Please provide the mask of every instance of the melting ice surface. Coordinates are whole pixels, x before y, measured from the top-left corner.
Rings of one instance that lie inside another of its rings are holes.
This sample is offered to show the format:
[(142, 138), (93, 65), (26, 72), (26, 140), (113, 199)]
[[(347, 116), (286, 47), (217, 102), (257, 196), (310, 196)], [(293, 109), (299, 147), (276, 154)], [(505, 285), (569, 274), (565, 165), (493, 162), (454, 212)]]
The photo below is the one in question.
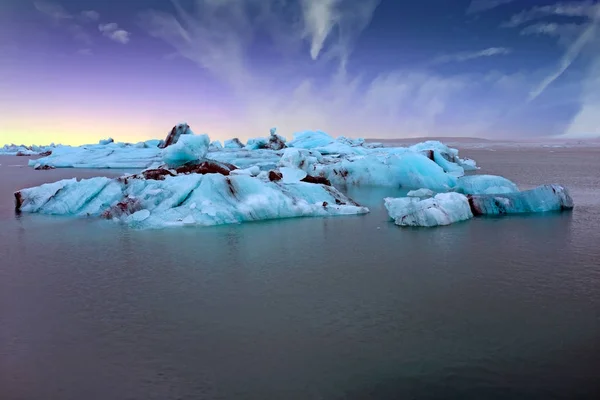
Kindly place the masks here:
[(430, 227), (450, 224), (456, 222), (467, 220), (473, 217), (467, 197), (458, 193), (440, 193), (434, 197), (423, 200), (414, 197), (398, 198), (385, 198), (385, 206), (390, 216), (398, 226), (415, 226)]
[(287, 183), (271, 182), (244, 175), (226, 176), (214, 173), (168, 176), (163, 180), (135, 178), (123, 179), (96, 178), (79, 180), (71, 179), (22, 190), (17, 193), (21, 211), (61, 215), (94, 216), (116, 219), (138, 228), (158, 228), (172, 226), (197, 225), (205, 226), (271, 219), (310, 216), (326, 216), (368, 213), (368, 208), (359, 206), (335, 189), (327, 186), (301, 182)]
[(25, 212), (87, 216), (102, 216), (142, 228), (193, 225), (214, 225), (267, 219), (367, 213), (368, 209), (357, 204), (335, 188), (357, 185), (413, 189), (408, 198), (384, 199), (390, 216), (400, 226), (431, 226), (444, 225), (472, 218), (473, 214), (496, 214), (569, 208), (568, 201), (557, 200), (561, 193), (569, 199), (567, 191), (559, 186), (531, 194), (520, 192), (516, 185), (503, 177), (487, 175), (464, 176), (465, 172), (477, 169), (475, 161), (458, 157), (458, 151), (436, 141), (428, 141), (409, 147), (385, 147), (375, 144), (368, 144), (362, 139), (334, 138), (321, 131), (298, 132), (289, 143), (272, 128), (269, 137), (251, 139), (245, 145), (238, 139), (212, 143), (207, 135), (195, 135), (186, 123), (175, 126), (164, 141), (154, 140), (135, 144), (115, 143), (112, 139), (102, 140), (99, 144), (76, 147), (58, 146), (48, 156), (29, 162), (37, 168), (146, 168), (143, 173), (115, 179), (99, 178), (78, 181), (66, 180), (16, 192), (17, 208)]

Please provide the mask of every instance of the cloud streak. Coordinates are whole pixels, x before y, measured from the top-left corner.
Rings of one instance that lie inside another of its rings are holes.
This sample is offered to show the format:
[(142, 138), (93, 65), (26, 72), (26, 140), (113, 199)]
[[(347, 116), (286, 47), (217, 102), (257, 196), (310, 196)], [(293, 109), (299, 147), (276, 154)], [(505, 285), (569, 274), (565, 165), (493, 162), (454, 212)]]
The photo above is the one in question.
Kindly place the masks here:
[(130, 33), (127, 31), (119, 28), (118, 24), (114, 23), (109, 23), (105, 24), (100, 24), (98, 28), (101, 33), (106, 37), (116, 42), (123, 44), (127, 44), (130, 40)]
[[(504, 75), (487, 80), (481, 75), (444, 76), (431, 71), (403, 69), (377, 71), (373, 78), (350, 74), (346, 69), (355, 40), (368, 26), (379, 2), (314, 1), (306, 0), (296, 9), (284, 8), (280, 0), (213, 1), (199, 0), (194, 9), (187, 9), (175, 1), (176, 14), (150, 10), (140, 14), (140, 24), (150, 35), (171, 45), (182, 57), (192, 61), (232, 89), (231, 100), (238, 108), (235, 120), (213, 122), (223, 130), (248, 135), (262, 135), (269, 126), (276, 125), (285, 133), (306, 129), (323, 129), (335, 134), (393, 137), (427, 135), (476, 135), (490, 126), (501, 114), (506, 103), (495, 103), (489, 110), (464, 108), (477, 95), (486, 100), (490, 98), (488, 88), (496, 88), (503, 99), (511, 98), (517, 90), (523, 100), (527, 93), (523, 85), (510, 85)], [(288, 49), (302, 49), (299, 54), (293, 54), (293, 64), (302, 66), (278, 73), (282, 67), (270, 68), (262, 63), (256, 66), (256, 52), (250, 51), (257, 35), (267, 33), (275, 44), (285, 43)], [(467, 61), (479, 58), (510, 54), (510, 48), (494, 47), (482, 50), (446, 56), (442, 62)], [(209, 116), (205, 116), (205, 123), (210, 125)], [(455, 131), (457, 125), (461, 127), (460, 133)]]
[(508, 55), (512, 53), (512, 49), (507, 48), (503, 47), (492, 47), (482, 50), (470, 52), (463, 52), (452, 54), (444, 55), (440, 56), (433, 60), (433, 64), (440, 64), (454, 62), (463, 62), (483, 58), (502, 55)]
[[(551, 6), (537, 7), (530, 11), (523, 12), (517, 15), (538, 15), (541, 9), (545, 13), (570, 16), (584, 16), (591, 19), (585, 28), (572, 44), (567, 49), (559, 61), (555, 69), (541, 81), (539, 85), (530, 92), (529, 101), (533, 101), (537, 98), (572, 65), (584, 48), (589, 43), (595, 38), (600, 20), (600, 5), (586, 2), (582, 3), (559, 4)], [(554, 33), (557, 27), (550, 25), (538, 25), (544, 33)], [(512, 21), (522, 20), (513, 18)]]
[(590, 1), (583, 1), (581, 2), (558, 3), (553, 5), (537, 6), (529, 10), (526, 10), (512, 16), (510, 20), (505, 23), (501, 26), (509, 28), (517, 27), (534, 20), (550, 16), (576, 17), (595, 18), (599, 3)]
[(469, 6), (466, 11), (467, 14), (473, 14), (488, 11), (498, 7), (506, 4), (511, 3), (516, 0), (472, 0)]

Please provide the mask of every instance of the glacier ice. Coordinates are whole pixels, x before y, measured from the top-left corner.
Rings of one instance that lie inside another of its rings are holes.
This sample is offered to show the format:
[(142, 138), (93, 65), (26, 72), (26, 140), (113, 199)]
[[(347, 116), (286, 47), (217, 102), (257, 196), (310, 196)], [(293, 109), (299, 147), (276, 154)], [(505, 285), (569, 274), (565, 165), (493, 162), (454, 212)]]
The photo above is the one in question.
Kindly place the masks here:
[(334, 138), (324, 132), (320, 131), (303, 131), (303, 132), (294, 133), (292, 141), (288, 143), (288, 147), (302, 148), (307, 149), (313, 149), (319, 147), (325, 146), (334, 142)]
[(159, 147), (138, 148), (134, 146), (116, 143), (111, 143), (107, 145), (89, 145), (76, 147), (64, 146), (60, 146), (53, 149), (51, 154), (36, 160), (29, 160), (29, 166), (34, 167), (37, 165), (59, 168), (136, 168), (138, 169), (147, 168), (153, 165), (162, 163), (162, 151)]
[(409, 197), (433, 197), (435, 193), (431, 190), (429, 189), (425, 189), (421, 188), (423, 189), (413, 190), (408, 192), (407, 195)]
[(148, 227), (208, 225), (276, 218), (365, 213), (367, 209), (359, 206), (336, 189), (356, 185), (386, 187), (410, 190), (405, 198), (385, 199), (386, 209), (397, 224), (409, 226), (437, 226), (464, 220), (476, 215), (539, 212), (573, 208), (573, 204), (567, 190), (557, 185), (546, 185), (531, 191), (520, 192), (516, 184), (501, 176), (464, 174), (479, 169), (473, 160), (460, 158), (458, 150), (449, 147), (438, 141), (427, 141), (408, 147), (388, 147), (342, 136), (334, 138), (322, 131), (297, 132), (289, 143), (272, 128), (268, 137), (249, 139), (245, 145), (238, 139), (210, 142), (208, 135), (195, 135), (187, 124), (178, 124), (170, 131), (165, 140), (150, 140), (133, 144), (116, 142), (109, 138), (98, 143), (76, 147), (66, 146), (3, 146), (0, 154), (41, 155), (41, 159), (28, 161), (34, 169), (68, 168), (135, 168), (143, 171), (119, 179), (97, 178), (82, 181), (66, 180), (20, 191), (15, 194), (18, 208), (23, 211), (70, 215), (102, 215), (135, 227)]
[(471, 208), (475, 215), (494, 215), (543, 212), (567, 210), (572, 209), (574, 205), (573, 201), (567, 189), (562, 186), (554, 184), (540, 186), (534, 189), (518, 192), (498, 194), (485, 194), (469, 195), (468, 197)]
[(173, 127), (169, 134), (167, 136), (163, 143), (159, 143), (159, 147), (164, 148), (176, 144), (182, 135), (194, 135), (187, 123), (180, 123)]
[(160, 179), (147, 179), (132, 176), (118, 179), (96, 178), (79, 180), (71, 179), (22, 190), (15, 193), (17, 207), (20, 211), (60, 215), (93, 216), (117, 220), (136, 228), (160, 228), (174, 226), (205, 226), (281, 218), (362, 214), (367, 213), (368, 209), (360, 206), (332, 187), (297, 181), (290, 183), (265, 181), (251, 176), (209, 173), (165, 176)]
[(434, 197), (422, 200), (413, 197), (399, 198), (388, 198), (384, 199), (386, 208), (390, 217), (394, 220), (395, 224), (401, 226), (412, 226), (431, 227), (451, 224), (457, 222), (467, 220), (473, 217), (467, 197), (461, 194), (451, 192), (449, 193), (440, 193)]
[(519, 189), (516, 184), (505, 178), (500, 176), (490, 175), (472, 175), (468, 176), (460, 177), (457, 181), (456, 191), (465, 194), (487, 194), (506, 193), (519, 192)]
[(223, 146), (227, 149), (239, 149), (244, 147), (244, 144), (237, 138), (232, 138), (234, 139), (225, 140)]
[(163, 153), (163, 161), (169, 166), (179, 166), (189, 162), (203, 159), (207, 155), (210, 142), (209, 135), (187, 135), (180, 137), (176, 143), (168, 147), (166, 147)]
[(35, 146), (37, 145), (30, 146), (22, 145), (8, 144), (0, 147), (0, 155), (23, 156), (36, 156), (40, 155), (45, 156), (50, 154), (56, 146), (53, 144), (46, 146)]

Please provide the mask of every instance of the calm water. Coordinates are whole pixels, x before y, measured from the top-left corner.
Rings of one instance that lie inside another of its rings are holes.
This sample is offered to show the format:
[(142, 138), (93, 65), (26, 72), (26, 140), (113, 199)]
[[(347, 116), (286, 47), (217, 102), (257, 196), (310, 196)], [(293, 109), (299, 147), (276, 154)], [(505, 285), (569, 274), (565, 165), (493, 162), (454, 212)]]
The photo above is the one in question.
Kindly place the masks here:
[(13, 190), (71, 176), (91, 177), (99, 171), (56, 170), (42, 171), (10, 166), (27, 162), (21, 158), (0, 156), (0, 399), (197, 399), (228, 398), (251, 399), (503, 399), (600, 398), (600, 389), (600, 150), (555, 150), (465, 151), (485, 168), (481, 172), (502, 174), (524, 187), (555, 181), (569, 186), (577, 205), (572, 213), (498, 219), (478, 219), (438, 229), (400, 229), (387, 220), (381, 197), (399, 194), (389, 190), (353, 190), (350, 194), (373, 209), (367, 216), (274, 221), (211, 228), (132, 231), (111, 222), (13, 214)]

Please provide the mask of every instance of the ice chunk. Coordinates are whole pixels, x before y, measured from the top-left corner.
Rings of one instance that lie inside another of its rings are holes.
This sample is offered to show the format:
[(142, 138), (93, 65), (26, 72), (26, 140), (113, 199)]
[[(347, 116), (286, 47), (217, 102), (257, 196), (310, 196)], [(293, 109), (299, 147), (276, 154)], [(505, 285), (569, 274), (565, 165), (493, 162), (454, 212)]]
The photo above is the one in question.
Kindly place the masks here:
[(56, 146), (52, 144), (48, 146), (35, 146), (37, 145), (30, 146), (10, 144), (0, 147), (0, 155), (26, 156), (30, 156), (39, 155), (45, 156), (49, 155)]
[(472, 175), (462, 177), (457, 180), (456, 191), (465, 194), (494, 194), (518, 192), (519, 190), (516, 184), (505, 178), (500, 176), (490, 175)]
[(318, 165), (312, 174), (325, 177), (335, 185), (356, 185), (397, 187), (410, 189), (425, 188), (440, 192), (448, 191), (456, 185), (456, 178), (444, 172), (440, 166), (421, 154), (408, 151), (401, 154), (368, 155), (364, 157), (349, 159), (343, 159), (336, 163)]
[(209, 150), (213, 150), (214, 151), (223, 149), (223, 146), (220, 141), (217, 140), (210, 143)]
[(259, 167), (257, 166), (253, 166), (245, 169), (236, 169), (230, 172), (231, 175), (239, 175), (256, 176), (261, 172)]
[(225, 140), (224, 143), (224, 148), (229, 149), (240, 149), (244, 147), (243, 143), (237, 138), (232, 138), (234, 139)]
[(39, 186), (35, 188), (23, 189), (15, 194), (18, 210), (25, 212), (42, 212), (46, 214), (69, 215), (89, 215), (98, 216), (105, 208), (109, 207), (123, 197), (121, 185), (118, 181), (103, 177), (98, 177), (80, 181), (73, 178)]
[(149, 210), (144, 209), (131, 214), (128, 218), (128, 222), (140, 222), (146, 220), (151, 214)]
[(114, 143), (114, 139), (110, 138), (106, 138), (108, 139), (104, 139), (99, 141), (99, 145), (107, 145), (113, 143)]
[(219, 174), (188, 174), (190, 175), (167, 176), (162, 180), (155, 180), (131, 177), (112, 180), (107, 178), (96, 178), (78, 181), (72, 179), (22, 190), (16, 193), (17, 209), (26, 212), (69, 215), (93, 215), (118, 220), (137, 228), (158, 228), (172, 226), (197, 225), (202, 226), (281, 218), (358, 214), (367, 213), (368, 209), (361, 207), (332, 187), (304, 182), (285, 183), (281, 182), (270, 182), (243, 175), (226, 176)]
[(542, 212), (568, 210), (574, 207), (573, 201), (567, 189), (559, 185), (553, 184), (540, 186), (534, 189), (521, 192), (500, 194), (481, 194), (468, 196), (471, 208), (475, 215), (493, 215)]
[(284, 150), (284, 151), (279, 161), (280, 166), (297, 168), (302, 169), (307, 171), (312, 170), (314, 165), (319, 162), (323, 160), (322, 155), (318, 152), (309, 150), (293, 148), (288, 148)]
[(208, 135), (187, 135), (180, 137), (178, 141), (164, 150), (163, 159), (166, 164), (170, 166), (179, 166), (192, 161), (196, 161), (205, 157), (208, 151), (210, 141)]
[(292, 183), (299, 182), (307, 176), (306, 172), (300, 169), (289, 167), (280, 167), (280, 171), (282, 175), (282, 182), (287, 183)]
[(268, 144), (268, 139), (266, 138), (252, 138), (248, 140), (246, 145), (245, 148), (249, 150), (253, 150), (262, 149), (266, 148), (267, 142)]
[(467, 220), (473, 217), (467, 197), (461, 194), (455, 193), (441, 193), (432, 198), (421, 200), (414, 198), (385, 198), (385, 206), (389, 215), (394, 221), (396, 225), (405, 226), (414, 226), (431, 227), (443, 225), (447, 225), (457, 222)]
[(408, 197), (433, 197), (435, 193), (431, 190), (427, 189), (419, 189), (417, 190), (409, 191), (407, 194)]
[(299, 132), (294, 134), (294, 139), (288, 143), (288, 147), (302, 148), (307, 149), (311, 149), (319, 147), (325, 146), (334, 142), (334, 138), (324, 132), (320, 131), (305, 131), (303, 132)]
[(34, 167), (38, 164), (41, 166), (46, 166), (58, 168), (147, 168), (154, 164), (160, 163), (162, 150), (157, 147), (146, 148), (142, 149), (131, 146), (127, 146), (121, 147), (114, 144), (107, 145), (89, 145), (77, 147), (61, 146), (54, 148), (51, 154), (36, 160), (29, 160), (29, 166)]
[(187, 123), (180, 123), (172, 128), (171, 132), (167, 136), (161, 147), (165, 148), (175, 144), (179, 141), (179, 138), (183, 135), (194, 135)]

